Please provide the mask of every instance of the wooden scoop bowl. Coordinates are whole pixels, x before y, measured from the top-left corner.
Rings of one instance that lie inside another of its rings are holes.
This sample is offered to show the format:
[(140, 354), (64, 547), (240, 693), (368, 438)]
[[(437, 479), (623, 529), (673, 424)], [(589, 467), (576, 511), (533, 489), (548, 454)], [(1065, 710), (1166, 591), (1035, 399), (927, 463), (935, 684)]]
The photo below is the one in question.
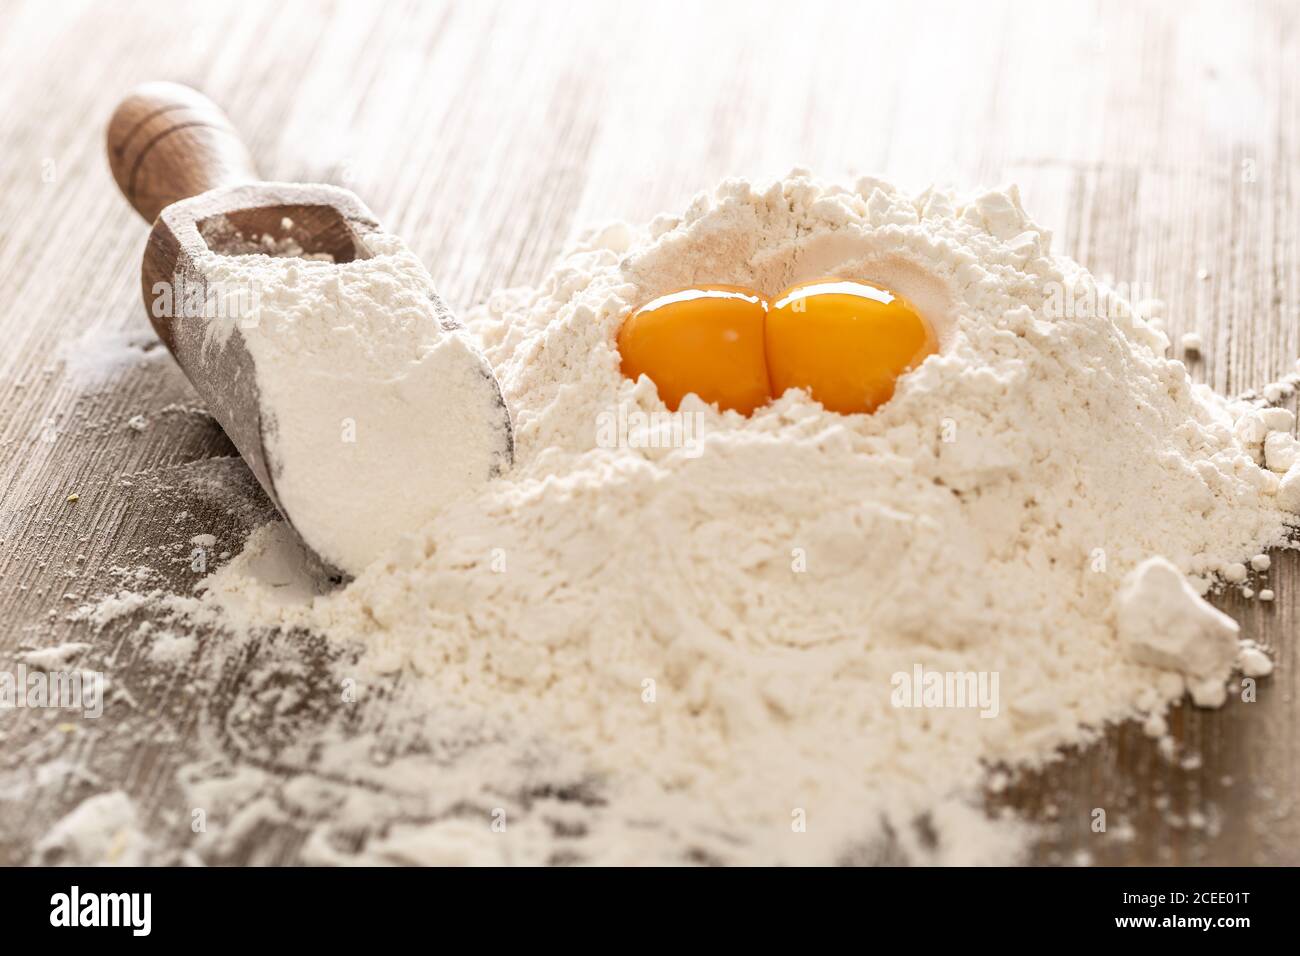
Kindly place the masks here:
[[(376, 218), (352, 192), (326, 185), (268, 183), (260, 181), (247, 148), (222, 111), (201, 93), (176, 83), (157, 82), (137, 88), (117, 107), (107, 130), (108, 157), (113, 176), (128, 201), (152, 227), (142, 263), (142, 293), (150, 321), (282, 514), (293, 523), (275, 490), (275, 464), (267, 450), (264, 413), (251, 360), (240, 336), (233, 336), (218, 355), (204, 354), (208, 283), (200, 262), (212, 252), (236, 256), (264, 251), (264, 244), (292, 243), (304, 257), (325, 253), (337, 264), (368, 258), (367, 237), (381, 230)], [(513, 438), (503, 400), (500, 418), (484, 426), (498, 429), (505, 422), (504, 459), (507, 467), (513, 457)], [(461, 327), (435, 294), (431, 296), (438, 320), (447, 331)], [(492, 379), (491, 369), (483, 362), (482, 373)]]

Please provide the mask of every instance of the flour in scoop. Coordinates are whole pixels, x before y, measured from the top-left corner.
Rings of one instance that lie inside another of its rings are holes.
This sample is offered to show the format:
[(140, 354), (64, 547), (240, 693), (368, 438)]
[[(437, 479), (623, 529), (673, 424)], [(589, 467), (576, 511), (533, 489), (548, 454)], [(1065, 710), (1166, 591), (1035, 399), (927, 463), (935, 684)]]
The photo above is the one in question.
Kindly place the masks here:
[[(644, 228), (610, 225), (579, 242), (537, 288), (499, 293), (466, 321), (493, 365), (516, 423), (516, 466), (501, 478), (448, 502), (342, 589), (290, 599), (251, 570), (293, 540), (266, 528), (195, 597), (172, 598), (174, 615), (241, 633), (300, 627), (365, 649), (358, 666), (376, 673), (404, 670), (417, 697), (432, 706), (454, 701), (516, 728), (490, 735), (496, 741), (538, 737), (584, 763), (603, 789), (580, 813), (588, 837), (565, 845), (581, 859), (657, 861), (831, 862), (893, 834), (904, 856), (922, 862), (1012, 862), (1023, 847), (1022, 832), (990, 823), (974, 801), (991, 767), (1037, 767), (1119, 719), (1145, 718), (1150, 727), (1190, 689), (1199, 703), (1220, 704), (1238, 656), (1254, 674), (1268, 673), (1266, 653), (1238, 646), (1236, 626), (1202, 599), (1225, 570), (1286, 541), (1300, 472), (1276, 473), (1287, 451), (1268, 435), (1290, 421), (1193, 384), (1162, 333), (1075, 263), (1050, 252), (1050, 236), (1026, 214), (1014, 189), (962, 198), (936, 189), (913, 196), (877, 179), (834, 188), (798, 172), (767, 186), (734, 181)], [(935, 324), (941, 344), (874, 415), (836, 415), (794, 390), (746, 416), (719, 412), (688, 396), (672, 417), (648, 380), (622, 376), (615, 334), (628, 311), (666, 292), (704, 282), (742, 285), (770, 296), (795, 283), (828, 276), (869, 279), (903, 295)], [(492, 835), (488, 814), (439, 821), (402, 843), (406, 857), (545, 860), (555, 837)], [(374, 374), (422, 355), (397, 342), (356, 343)], [(545, 773), (543, 760), (499, 761), (492, 794)], [(340, 310), (358, 298), (320, 278), (319, 298)], [(408, 287), (388, 276), (365, 296), (385, 302)], [(318, 281), (310, 265), (292, 265), (298, 283)], [(334, 313), (312, 312), (299, 320), (335, 324)], [(929, 839), (913, 825), (925, 813)]]
[(342, 263), (290, 256), (283, 250), (251, 244), (247, 255), (208, 254), (200, 265), (210, 285), (240, 306), (225, 309), (205, 327), (204, 362), (218, 363), (237, 339), (252, 360), (262, 412), (261, 438), (276, 496), (306, 542), (331, 565), (351, 573), (359, 572), (404, 532), (428, 519), (450, 499), (489, 480), (509, 462), (509, 425), (496, 382), (488, 374), (474, 343), (441, 303), (423, 266), (397, 238), (377, 232), (364, 239), (370, 257)]

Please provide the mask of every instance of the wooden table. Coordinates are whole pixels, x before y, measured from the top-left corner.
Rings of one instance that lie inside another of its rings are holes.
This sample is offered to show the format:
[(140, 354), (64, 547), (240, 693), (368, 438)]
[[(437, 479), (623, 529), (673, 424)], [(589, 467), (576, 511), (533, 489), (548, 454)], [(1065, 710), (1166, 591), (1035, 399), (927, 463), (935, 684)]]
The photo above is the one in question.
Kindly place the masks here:
[[(197, 700), (185, 680), (132, 659), (129, 635), (139, 616), (95, 632), (66, 614), (147, 553), (172, 587), (189, 588), (188, 537), (213, 530), (232, 547), (270, 512), (238, 459), (197, 471), (190, 464), (234, 452), (149, 334), (136, 286), (145, 229), (114, 188), (103, 154), (103, 127), (118, 98), (136, 82), (166, 77), (199, 86), (227, 109), (269, 178), (348, 185), (424, 258), (447, 301), (462, 308), (507, 285), (535, 283), (575, 229), (598, 219), (644, 220), (728, 176), (770, 177), (804, 165), (829, 180), (876, 172), (908, 186), (1020, 184), (1027, 209), (1055, 232), (1055, 248), (1130, 289), (1167, 300), (1171, 336), (1198, 329), (1207, 345), (1192, 374), (1229, 394), (1259, 386), (1290, 369), (1300, 350), (1300, 25), (1293, 4), (1185, 4), (720, 5), (499, 3), (381, 5), (292, 3), (55, 5), (3, 2), (0, 53), (7, 75), (0, 96), (0, 498), (0, 669), (20, 648), (90, 640), (118, 690), (103, 720), (74, 723), (46, 711), (0, 712), (0, 863), (24, 862), (49, 824), (92, 793), (122, 787), (139, 803), (149, 829), (179, 849), (193, 837), (173, 779), (239, 675), (211, 700)], [(1279, 667), (1254, 704), (1175, 712), (1171, 725), (1182, 749), (1172, 763), (1135, 727), (1112, 728), (1098, 745), (990, 798), (1057, 826), (1035, 853), (1039, 862), (1158, 863), (1299, 863), (1296, 633), (1300, 560), (1276, 555), (1272, 605), (1230, 596), (1221, 601), (1250, 636), (1274, 646)], [(218, 862), (298, 860), (302, 834), (290, 822), (258, 829)], [(1099, 840), (1089, 831), (1094, 807), (1133, 824), (1132, 840)], [(209, 495), (213, 469), (243, 495)]]

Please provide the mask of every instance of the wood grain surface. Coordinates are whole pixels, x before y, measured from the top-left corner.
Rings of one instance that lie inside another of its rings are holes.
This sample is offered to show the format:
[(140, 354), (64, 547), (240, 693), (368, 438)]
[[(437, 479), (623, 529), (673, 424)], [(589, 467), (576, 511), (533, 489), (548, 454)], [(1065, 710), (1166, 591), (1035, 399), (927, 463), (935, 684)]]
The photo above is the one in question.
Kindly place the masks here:
[[(194, 464), (234, 453), (149, 331), (137, 287), (146, 228), (116, 189), (104, 153), (104, 127), (117, 101), (137, 82), (168, 78), (201, 88), (229, 113), (267, 178), (347, 185), (423, 258), (448, 303), (462, 309), (504, 286), (533, 283), (582, 225), (684, 208), (694, 194), (728, 176), (771, 177), (805, 165), (827, 180), (876, 173), (917, 189), (933, 181), (965, 188), (1018, 182), (1028, 210), (1055, 233), (1054, 247), (1115, 282), (1166, 301), (1171, 335), (1198, 330), (1207, 344), (1191, 373), (1228, 394), (1257, 388), (1291, 370), (1300, 350), (1300, 17), (1294, 4), (694, 4), (51, 3), (0, 2), (0, 143), (0, 669), (20, 650), (76, 640), (110, 656), (125, 647), (125, 631), (66, 620), (71, 609), (102, 590), (112, 568), (151, 553), (178, 589), (194, 585), (185, 560), (189, 535), (211, 531), (232, 550), (269, 510), (240, 461), (216, 463), (227, 488), (218, 496)], [(1170, 722), (1180, 748), (1171, 761), (1136, 726), (1113, 728), (1094, 746), (989, 798), (1055, 824), (1033, 857), (1041, 863), (1299, 863), (1297, 636), (1300, 559), (1276, 554), (1271, 605), (1230, 595), (1221, 602), (1250, 636), (1275, 648), (1277, 674), (1261, 683), (1259, 701), (1212, 711), (1178, 708)], [(73, 723), (51, 712), (0, 712), (0, 864), (32, 860), (36, 838), (89, 794), (121, 787), (134, 797), (151, 826), (189, 836), (175, 793), (175, 770), (190, 757), (197, 709), (217, 706), (123, 654), (112, 672), (115, 694), (103, 719)], [(294, 862), (302, 838), (288, 824), (254, 832), (224, 862)], [(1129, 839), (1098, 839), (1089, 828), (1097, 806), (1133, 827)]]

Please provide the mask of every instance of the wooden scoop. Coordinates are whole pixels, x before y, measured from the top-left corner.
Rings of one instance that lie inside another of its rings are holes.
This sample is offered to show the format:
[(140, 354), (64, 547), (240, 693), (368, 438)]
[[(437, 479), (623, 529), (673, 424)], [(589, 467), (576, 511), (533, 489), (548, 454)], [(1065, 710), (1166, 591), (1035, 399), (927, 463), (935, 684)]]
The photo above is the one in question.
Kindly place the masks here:
[[(265, 427), (275, 419), (262, 404), (251, 357), (238, 336), (215, 357), (204, 349), (204, 321), (184, 311), (182, 290), (207, 289), (201, 261), (209, 252), (237, 255), (260, 252), (259, 243), (292, 244), (306, 257), (327, 254), (337, 264), (370, 257), (366, 238), (381, 232), (377, 219), (355, 195), (333, 186), (260, 182), (248, 150), (222, 111), (202, 94), (182, 85), (160, 82), (136, 88), (117, 108), (107, 130), (108, 157), (115, 180), (130, 203), (153, 226), (144, 255), (141, 279), (145, 306), (154, 327), (281, 513), (326, 563), (339, 567), (339, 561), (314, 546), (312, 529), (300, 526), (276, 492), (277, 463)], [(484, 482), (513, 463), (513, 436), (508, 413), (490, 367), (476, 351), (465, 353), (494, 389), (497, 405), (481, 426), (499, 433), (500, 454), (481, 478)], [(445, 332), (454, 332), (461, 326), (432, 291), (432, 307)], [(412, 418), (410, 441), (421, 442), (420, 419)], [(466, 409), (430, 409), (428, 415), (459, 414)]]

